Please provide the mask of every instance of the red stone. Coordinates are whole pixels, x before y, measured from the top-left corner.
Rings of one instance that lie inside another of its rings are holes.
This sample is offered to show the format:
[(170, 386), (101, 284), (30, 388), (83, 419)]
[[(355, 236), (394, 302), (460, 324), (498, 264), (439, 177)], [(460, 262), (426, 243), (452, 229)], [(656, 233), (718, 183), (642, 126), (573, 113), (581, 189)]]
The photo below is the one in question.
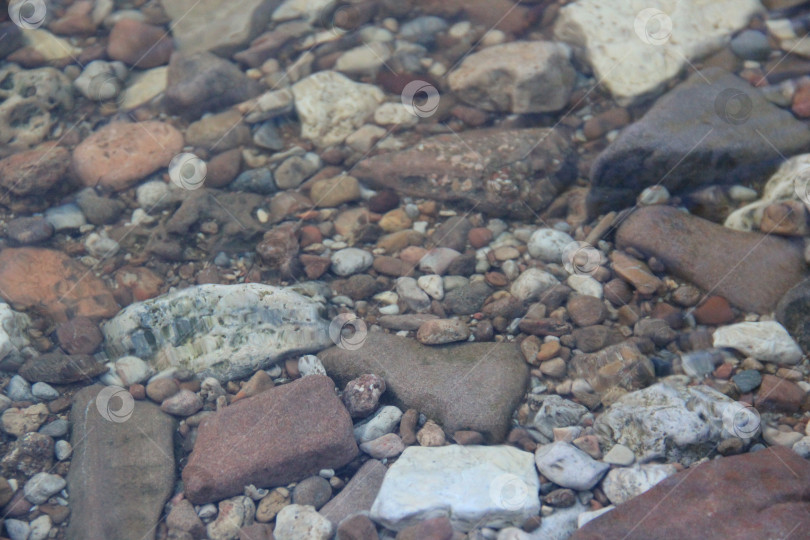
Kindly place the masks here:
[(718, 296), (711, 296), (693, 311), (693, 315), (699, 324), (712, 325), (722, 325), (731, 322), (734, 318), (734, 314), (729, 303), (725, 298)]
[(805, 392), (798, 385), (791, 381), (769, 374), (762, 376), (762, 382), (756, 394), (754, 404), (757, 409), (762, 412), (777, 412), (794, 413), (798, 411), (805, 396)]
[(121, 61), (131, 66), (145, 69), (167, 64), (171, 55), (173, 48), (172, 40), (169, 36), (169, 32), (159, 27), (147, 24), (133, 19), (125, 18), (118, 21), (110, 32), (107, 51), (110, 58)]

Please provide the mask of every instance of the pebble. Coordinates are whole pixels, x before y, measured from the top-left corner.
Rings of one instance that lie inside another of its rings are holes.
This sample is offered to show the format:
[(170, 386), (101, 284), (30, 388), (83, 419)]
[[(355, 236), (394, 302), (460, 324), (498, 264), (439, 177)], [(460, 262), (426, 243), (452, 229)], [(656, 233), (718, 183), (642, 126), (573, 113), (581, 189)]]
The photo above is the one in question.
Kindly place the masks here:
[(546, 477), (558, 485), (578, 490), (589, 490), (600, 481), (609, 468), (609, 464), (597, 462), (587, 454), (569, 443), (563, 442), (556, 442), (551, 444), (541, 446), (536, 450), (535, 459), (538, 470)]
[(233, 540), (238, 538), (239, 531), (244, 525), (248, 525), (253, 522), (255, 514), (255, 505), (249, 497), (243, 496), (239, 496), (221, 501), (218, 505), (218, 511), (216, 519), (207, 525), (206, 530), (209, 540)]
[(301, 377), (305, 377), (315, 375), (327, 375), (326, 371), (320, 359), (314, 355), (305, 355), (299, 358), (297, 365)]
[(60, 395), (59, 391), (54, 388), (48, 384), (43, 382), (37, 382), (32, 385), (31, 390), (34, 397), (40, 400), (51, 401), (59, 397)]
[(180, 416), (191, 416), (203, 408), (203, 400), (198, 394), (182, 388), (179, 392), (161, 402), (161, 410), (169, 414)]
[(630, 466), (635, 460), (635, 456), (631, 449), (621, 444), (615, 444), (603, 457), (604, 462), (609, 464), (623, 466)]
[(761, 361), (792, 365), (798, 363), (801, 359), (803, 354), (800, 348), (782, 325), (775, 321), (762, 321), (758, 322), (745, 322), (721, 327), (715, 330), (713, 337), (714, 347), (728, 347)]
[(281, 509), (276, 517), (276, 524), (273, 533), (277, 540), (298, 540), (302, 539), (313, 540), (331, 540), (334, 528), (331, 522), (316, 511), (314, 507), (295, 504), (290, 504)]
[(367, 251), (357, 248), (345, 248), (334, 253), (331, 257), (332, 264), (331, 268), (334, 273), (339, 276), (347, 276), (361, 272), (367, 269), (372, 265), (374, 258), (372, 254)]
[(354, 436), (358, 443), (368, 442), (376, 439), (394, 431), (399, 423), (403, 413), (399, 408), (391, 405), (387, 405), (379, 409), (372, 417), (365, 421), (354, 426)]
[(444, 446), (446, 442), (445, 434), (441, 426), (429, 419), (422, 428), (417, 432), (416, 437), (420, 445), (424, 447), (435, 447)]
[(318, 510), (327, 503), (332, 496), (332, 490), (329, 481), (319, 476), (311, 476), (304, 479), (296, 485), (292, 492), (292, 503), (296, 505), (311, 506)]
[(175, 379), (168, 377), (159, 377), (157, 378), (153, 378), (146, 386), (145, 390), (148, 397), (154, 401), (160, 403), (176, 394), (180, 389)]
[(24, 488), (25, 498), (33, 504), (41, 504), (46, 502), (49, 498), (65, 488), (66, 482), (64, 478), (58, 475), (44, 472), (35, 475), (29, 480), (25, 484)]
[(756, 389), (762, 383), (762, 375), (756, 370), (748, 369), (739, 372), (732, 376), (732, 382), (734, 382), (740, 390), (741, 393), (748, 393)]
[(425, 273), (441, 275), (445, 272), (454, 260), (461, 255), (457, 250), (445, 247), (440, 247), (429, 250), (419, 261), (419, 269)]
[(731, 50), (739, 57), (746, 60), (755, 60), (760, 61), (767, 60), (770, 55), (771, 49), (768, 38), (764, 33), (754, 30), (743, 30), (732, 39), (730, 43)]
[(420, 326), (416, 336), (417, 340), (426, 345), (438, 345), (460, 341), (466, 341), (470, 334), (469, 328), (463, 321), (456, 319), (433, 319), (425, 322)]
[(581, 295), (585, 295), (601, 299), (605, 294), (605, 287), (598, 281), (590, 275), (578, 274), (569, 275), (565, 283), (574, 291)]
[(530, 255), (545, 262), (561, 263), (563, 259), (563, 254), (566, 247), (575, 242), (573, 238), (564, 232), (555, 229), (547, 228), (539, 229), (532, 234), (527, 246)]
[(399, 277), (396, 282), (396, 292), (404, 303), (412, 310), (416, 312), (422, 312), (427, 311), (430, 307), (431, 301), (429, 296), (419, 287), (416, 279), (408, 277)]
[(442, 277), (436, 274), (429, 275), (421, 276), (417, 279), (418, 286), (428, 294), (428, 295), (437, 300), (442, 300), (444, 297), (444, 283)]
[(63, 461), (67, 459), (71, 456), (72, 452), (72, 448), (71, 444), (67, 441), (63, 440), (58, 440), (55, 445), (55, 456), (58, 461)]
[(127, 70), (123, 63), (119, 62), (108, 62), (101, 60), (94, 60), (86, 65), (81, 74), (76, 79), (73, 84), (87, 99), (98, 101), (105, 101), (114, 98), (119, 95), (127, 75)]
[(385, 459), (395, 457), (401, 454), (405, 447), (400, 437), (394, 433), (389, 433), (376, 439), (362, 443), (359, 446), (362, 451), (377, 459)]
[(52, 526), (52, 518), (48, 515), (41, 515), (30, 522), (30, 532), (27, 540), (44, 540), (49, 537)]
[(24, 521), (13, 519), (6, 519), (4, 524), (11, 540), (28, 540), (30, 533), (30, 527), (28, 523)]
[(342, 401), (353, 418), (364, 418), (371, 414), (377, 408), (380, 397), (386, 390), (386, 385), (384, 380), (380, 377), (374, 374), (365, 374), (348, 382), (342, 394)]
[(666, 478), (675, 474), (678, 470), (673, 464), (643, 464), (630, 467), (613, 469), (607, 474), (602, 482), (602, 489), (609, 500), (615, 505), (621, 504), (647, 491)]
[(536, 300), (542, 297), (542, 294), (560, 282), (553, 275), (537, 268), (529, 268), (520, 274), (517, 280), (513, 282), (510, 288), (511, 294), (521, 300), (526, 301)]
[(11, 377), (5, 390), (6, 395), (13, 401), (18, 401), (22, 402), (31, 401), (35, 401), (34, 396), (32, 392), (32, 388), (30, 383), (22, 377), (18, 375), (15, 375)]
[(75, 230), (80, 228), (86, 224), (86, 220), (80, 208), (76, 205), (71, 203), (65, 205), (52, 207), (45, 211), (45, 220), (53, 229), (56, 232), (67, 230)]

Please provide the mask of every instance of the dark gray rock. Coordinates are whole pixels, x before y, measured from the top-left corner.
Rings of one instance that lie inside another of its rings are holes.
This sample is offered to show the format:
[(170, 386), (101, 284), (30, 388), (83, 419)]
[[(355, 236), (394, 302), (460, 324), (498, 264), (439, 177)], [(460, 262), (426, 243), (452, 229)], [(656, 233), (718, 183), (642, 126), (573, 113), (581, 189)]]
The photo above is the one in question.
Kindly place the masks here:
[(459, 315), (469, 315), (479, 311), (487, 297), (493, 293), (493, 289), (485, 282), (480, 281), (470, 284), (464, 285), (453, 290), (446, 294), (443, 303), (444, 308), (451, 313)]
[(805, 353), (810, 353), (810, 277), (791, 288), (781, 299), (777, 305), (775, 313), (776, 320), (781, 323), (800, 346)]

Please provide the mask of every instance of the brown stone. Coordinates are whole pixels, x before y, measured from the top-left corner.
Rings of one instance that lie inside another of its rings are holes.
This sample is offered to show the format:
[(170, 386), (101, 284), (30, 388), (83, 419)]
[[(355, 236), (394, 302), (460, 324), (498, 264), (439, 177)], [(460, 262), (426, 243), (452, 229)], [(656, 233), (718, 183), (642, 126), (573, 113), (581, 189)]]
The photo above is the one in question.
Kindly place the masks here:
[(431, 518), (405, 528), (396, 535), (396, 540), (451, 540), (453, 537), (453, 529), (451, 525), (450, 520), (446, 515), (441, 517)]
[(800, 201), (784, 201), (771, 204), (763, 210), (760, 226), (760, 230), (764, 233), (771, 233), (790, 236), (803, 236), (808, 233), (807, 214), (806, 208), (804, 203)]
[(762, 376), (762, 381), (756, 394), (754, 404), (757, 409), (763, 412), (783, 412), (791, 414), (798, 411), (805, 397), (805, 391), (800, 388), (796, 383), (770, 374), (766, 374)]
[(587, 295), (572, 295), (569, 300), (567, 306), (568, 313), (575, 325), (582, 327), (590, 326), (602, 323), (607, 316), (607, 309), (601, 299)]
[(130, 290), (135, 301), (141, 301), (153, 298), (159, 295), (164, 282), (162, 278), (146, 267), (125, 266), (116, 271), (115, 278), (116, 282), (119, 286)]
[(339, 540), (377, 540), (379, 537), (374, 524), (369, 518), (361, 514), (355, 514), (345, 519), (338, 525), (336, 539)]
[(648, 256), (654, 256), (663, 262), (669, 272), (706, 290), (710, 290), (742, 309), (759, 313), (771, 312), (785, 292), (805, 276), (806, 268), (801, 245), (775, 236), (767, 236), (757, 233), (736, 231), (684, 213), (669, 207), (653, 206), (639, 209), (626, 219), (616, 233), (618, 248), (633, 247)]
[(634, 286), (642, 295), (652, 295), (663, 286), (663, 282), (652, 273), (646, 264), (628, 255), (619, 251), (613, 251), (610, 257), (613, 264), (613, 270), (618, 276)]
[(468, 240), (471, 246), (475, 249), (479, 249), (489, 245), (493, 238), (493, 234), (492, 231), (484, 227), (478, 227), (470, 230), (468, 234)]
[[(33, 149), (14, 154), (0, 161), (0, 185), (15, 195), (36, 195), (45, 193), (55, 185), (64, 176), (69, 164), (69, 152), (63, 147), (59, 146), (55, 143), (45, 143)], [(4, 195), (0, 200), (4, 204), (8, 204), (8, 195)]]
[(721, 325), (729, 323), (734, 319), (734, 314), (729, 303), (725, 298), (718, 296), (711, 296), (693, 311), (693, 315), (699, 324), (712, 325)]
[(380, 461), (372, 459), (363, 464), (343, 489), (321, 508), (319, 513), (336, 525), (351, 515), (370, 510), (380, 488), (387, 469)]
[(240, 170), (242, 161), (242, 148), (234, 148), (217, 154), (210, 159), (207, 164), (207, 170), (205, 182), (206, 186), (212, 188), (218, 188), (226, 186), (236, 177)]
[(75, 354), (88, 355), (94, 353), (102, 342), (103, 337), (97, 324), (91, 320), (85, 317), (75, 317), (57, 327), (57, 338), (61, 347), (70, 354)]
[(615, 538), (639, 540), (699, 539), (704, 540), (761, 540), (765, 538), (789, 538), (798, 531), (808, 530), (810, 526), (810, 463), (787, 448), (775, 446), (757, 452), (710, 460), (697, 466), (668, 477), (650, 489), (591, 521), (575, 532), (569, 540), (603, 540)]
[(155, 26), (130, 18), (121, 18), (110, 31), (107, 52), (111, 59), (122, 61), (130, 66), (145, 69), (167, 64), (171, 55), (173, 48), (172, 40), (168, 32), (162, 28)]
[(311, 375), (240, 401), (207, 418), (200, 426), (194, 449), (182, 474), (188, 499), (196, 505), (243, 493), (244, 485), (253, 484), (259, 487), (274, 487), (301, 480), (326, 468), (339, 468), (353, 459), (359, 451), (353, 437), (351, 417), (333, 391), (336, 385), (330, 378), (319, 375)]

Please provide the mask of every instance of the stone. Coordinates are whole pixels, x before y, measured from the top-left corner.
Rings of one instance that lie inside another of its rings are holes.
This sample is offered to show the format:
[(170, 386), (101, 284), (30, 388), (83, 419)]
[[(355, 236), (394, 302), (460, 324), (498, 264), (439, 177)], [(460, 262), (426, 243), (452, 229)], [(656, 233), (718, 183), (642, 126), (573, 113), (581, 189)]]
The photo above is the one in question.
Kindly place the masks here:
[(775, 319), (784, 327), (800, 346), (806, 354), (810, 350), (810, 329), (806, 327), (808, 304), (810, 297), (810, 279), (805, 279), (793, 287), (779, 300), (775, 312)]
[(255, 512), (255, 504), (248, 496), (239, 496), (219, 502), (217, 515), (216, 519), (207, 525), (206, 530), (208, 538), (212, 540), (231, 540), (237, 538), (239, 532), (243, 525), (249, 525), (253, 523)]
[(584, 406), (556, 395), (549, 395), (543, 399), (543, 401), (534, 418), (533, 423), (534, 428), (550, 442), (554, 439), (553, 430), (558, 428), (578, 425), (584, 415), (588, 413), (588, 409)]
[(762, 381), (760, 385), (754, 401), (757, 410), (764, 412), (783, 412), (791, 414), (798, 411), (806, 395), (805, 391), (795, 383), (789, 380), (768, 374), (762, 376)]
[(567, 105), (576, 77), (576, 73), (570, 62), (571, 51), (567, 46), (557, 43), (542, 41), (518, 41), (484, 48), (465, 57), (460, 66), (448, 75), (448, 81), (453, 92), (463, 101), (483, 110), (517, 113), (534, 113), (560, 110)]
[(55, 232), (66, 231), (72, 232), (86, 225), (86, 220), (79, 207), (74, 204), (70, 203), (65, 205), (55, 206), (50, 208), (45, 211), (45, 220), (52, 227)]
[[(670, 207), (654, 206), (639, 209), (626, 219), (616, 232), (617, 246), (621, 249), (631, 247), (648, 256), (653, 256), (663, 263), (669, 273), (725, 298), (731, 303), (747, 311), (765, 313), (772, 312), (780, 298), (794, 285), (805, 277), (805, 266), (801, 247), (782, 238), (732, 230), (684, 213)], [(756, 257), (748, 256), (756, 249)]]
[(528, 251), (531, 256), (539, 259), (545, 262), (561, 263), (563, 260), (563, 255), (565, 248), (574, 242), (573, 238), (565, 232), (550, 228), (542, 228), (535, 231), (531, 236), (527, 244)]
[(569, 298), (567, 306), (568, 313), (573, 323), (578, 326), (585, 327), (599, 324), (603, 322), (607, 316), (608, 312), (602, 300), (591, 296), (583, 295), (576, 295)]
[(354, 201), (360, 198), (361, 193), (358, 181), (352, 176), (342, 175), (331, 178), (319, 180), (312, 184), (310, 190), (310, 197), (315, 205), (319, 207), (336, 207), (344, 203)]
[(340, 386), (365, 373), (373, 373), (383, 378), (387, 386), (386, 394), (394, 404), (403, 409), (413, 408), (434, 419), (450, 434), (462, 428), (481, 432), (489, 444), (502, 441), (506, 435), (512, 413), (521, 400), (528, 381), (528, 368), (517, 346), (510, 343), (499, 344), (479, 343), (448, 344), (440, 348), (421, 346), (417, 341), (370, 330), (361, 348), (350, 351), (335, 347), (322, 351), (319, 355), (328, 373)]
[(363, 464), (343, 489), (324, 506), (320, 510), (320, 514), (327, 518), (336, 526), (350, 516), (360, 513), (368, 513), (378, 493), (387, 469), (381, 462), (376, 459), (372, 459)]
[(569, 144), (561, 132), (544, 129), (504, 129), (492, 128), (471, 130), (456, 135), (446, 134), (422, 139), (417, 146), (399, 151), (380, 154), (360, 161), (351, 171), (354, 176), (376, 188), (392, 189), (403, 195), (439, 201), (452, 202), (493, 215), (532, 219), (549, 205), (559, 192), (573, 182), (575, 176)]
[(58, 183), (67, 171), (69, 164), (69, 153), (67, 149), (54, 143), (45, 143), (30, 150), (18, 152), (0, 161), (0, 185), (14, 195), (20, 196), (44, 194)]
[(613, 251), (610, 256), (613, 268), (615, 274), (629, 283), (640, 293), (648, 296), (653, 294), (662, 288), (663, 282), (653, 274), (647, 265), (640, 261), (620, 251)]
[(732, 348), (747, 356), (751, 356), (760, 361), (791, 365), (796, 364), (801, 360), (803, 352), (781, 324), (775, 321), (760, 321), (758, 322), (745, 322), (719, 327), (713, 332), (713, 343), (715, 347), (723, 347)]
[(35, 355), (28, 336), (28, 330), (31, 324), (30, 318), (25, 314), (16, 312), (7, 303), (0, 303), (0, 369), (4, 371), (15, 371), (31, 357)]
[(421, 429), (417, 432), (416, 437), (418, 443), (423, 447), (433, 447), (444, 446), (446, 442), (446, 437), (441, 427), (432, 420), (428, 420)]
[(704, 301), (692, 312), (698, 324), (715, 325), (721, 325), (730, 323), (734, 318), (734, 314), (727, 300), (719, 296), (711, 296)]
[(33, 382), (45, 382), (53, 384), (67, 384), (89, 380), (108, 371), (108, 367), (94, 358), (93, 356), (80, 354), (76, 355), (68, 355), (58, 352), (44, 354), (27, 360), (19, 369), (19, 373), (27, 380)]
[(35, 475), (25, 483), (24, 490), (25, 496), (28, 501), (34, 504), (43, 504), (52, 496), (61, 491), (66, 485), (65, 479), (58, 475), (44, 472)]
[(373, 262), (373, 256), (370, 252), (357, 248), (344, 248), (334, 253), (331, 258), (331, 268), (332, 272), (339, 276), (347, 276), (361, 272), (369, 268)]
[(86, 317), (74, 317), (57, 327), (57, 336), (60, 346), (70, 354), (78, 355), (85, 354), (91, 354), (95, 352), (103, 340), (103, 337), (99, 329), (98, 325)]
[(59, 251), (37, 248), (5, 248), (0, 254), (0, 292), (5, 300), (25, 309), (32, 308), (50, 317), (56, 322), (64, 322), (74, 316), (82, 316), (94, 319), (111, 317), (119, 311), (119, 307), (105, 283), (94, 275), (88, 268)]
[(133, 123), (114, 122), (107, 125), (88, 137), (73, 150), (72, 166), (83, 185), (116, 191), (127, 189), (153, 172), (168, 165), (172, 158), (183, 149), (183, 135), (172, 126), (163, 122), (150, 121)]
[(36, 432), (28, 432), (9, 444), (8, 448), (0, 463), (4, 474), (10, 476), (18, 473), (29, 477), (43, 471), (52, 470), (55, 445), (52, 437)]
[(242, 122), (242, 116), (237, 109), (232, 108), (219, 113), (207, 115), (188, 126), (185, 135), (187, 145), (199, 146), (214, 151), (223, 151), (249, 144), (251, 139), (250, 128)]
[(332, 538), (334, 527), (330, 521), (318, 513), (313, 507), (291, 504), (283, 508), (276, 517), (276, 523), (273, 533), (276, 540), (328, 540)]
[(398, 531), (431, 517), (445, 516), (449, 518), (454, 530), (466, 532), (475, 527), (517, 525), (539, 512), (540, 502), (538, 497), (539, 483), (531, 454), (509, 446), (469, 446), (451, 445), (437, 448), (428, 448), (415, 446), (407, 448), (388, 471), (370, 513), (370, 517), (387, 528)]
[(535, 454), (535, 459), (537, 467), (541, 474), (556, 484), (561, 486), (578, 490), (588, 490), (601, 480), (605, 473), (609, 469), (609, 465), (596, 461), (587, 454), (573, 445), (566, 442), (560, 441), (538, 447)]
[(205, 527), (194, 509), (193, 505), (187, 499), (183, 499), (173, 505), (166, 518), (166, 523), (170, 529), (174, 529), (186, 532), (190, 534), (194, 537), (200, 537), (205, 535)]
[(7, 225), (7, 234), (9, 239), (13, 242), (20, 245), (27, 245), (40, 243), (52, 237), (54, 232), (53, 226), (45, 219), (41, 217), (21, 217), (9, 221)]
[(561, 8), (554, 27), (555, 37), (579, 50), (593, 70), (595, 77), (622, 106), (635, 102), (657, 92), (666, 83), (694, 60), (708, 55), (721, 48), (735, 31), (746, 27), (751, 17), (762, 10), (760, 3), (752, 0), (716, 2), (698, 20), (694, 16), (695, 11), (706, 7), (697, 0), (692, 0), (672, 6), (662, 3), (652, 3), (646, 10), (629, 0), (621, 1), (607, 11), (597, 0), (581, 0)]
[(372, 521), (364, 515), (360, 514), (356, 514), (346, 518), (345, 520), (341, 521), (336, 530), (336, 540), (378, 540), (379, 538), (376, 528)]
[(203, 400), (199, 395), (186, 389), (182, 389), (170, 397), (166, 398), (161, 404), (161, 410), (166, 413), (171, 415), (184, 417), (193, 415), (203, 407)]
[(366, 420), (357, 424), (354, 428), (354, 435), (356, 440), (361, 443), (374, 440), (386, 434), (393, 432), (403, 415), (402, 411), (397, 407), (390, 405), (386, 405), (378, 410), (373, 416)]
[[(350, 416), (334, 393), (334, 383), (329, 378), (319, 375), (312, 375), (239, 401), (209, 417), (200, 425), (194, 449), (182, 474), (187, 498), (197, 505), (241, 493), (246, 484), (253, 484), (259, 487), (274, 487), (303, 479), (325, 468), (339, 468), (353, 459), (359, 453), (353, 437)], [(243, 436), (246, 430), (253, 430), (259, 423), (263, 427), (248, 438)], [(229, 461), (223, 462), (221, 455), (229, 455)]]
[(713, 389), (703, 385), (688, 387), (672, 382), (661, 382), (644, 389), (625, 394), (604, 411), (594, 422), (594, 428), (603, 446), (609, 448), (617, 442), (631, 449), (640, 463), (660, 458), (670, 463), (679, 462), (687, 466), (703, 458), (722, 440), (733, 437), (749, 440), (756, 437), (759, 432), (759, 417), (756, 412)]
[(446, 293), (442, 305), (449, 312), (458, 315), (470, 315), (481, 310), (484, 302), (494, 291), (486, 282), (479, 281), (460, 286)]
[(168, 63), (173, 49), (172, 41), (163, 28), (145, 23), (129, 18), (121, 18), (113, 27), (110, 32), (107, 53), (111, 59), (121, 61), (130, 66), (143, 69), (153, 68)]
[(161, 66), (130, 75), (127, 81), (127, 86), (123, 91), (119, 99), (121, 110), (128, 111), (134, 109), (151, 101), (158, 96), (163, 94), (167, 86), (168, 74), (168, 66)]
[(741, 393), (748, 393), (757, 388), (762, 383), (762, 376), (757, 370), (747, 369), (748, 370), (743, 370), (735, 374), (731, 379), (737, 386), (740, 390)]
[(379, 376), (372, 374), (364, 374), (359, 377), (348, 382), (342, 395), (342, 401), (353, 418), (365, 418), (376, 409), (381, 395), (385, 392), (386, 388), (385, 381)]
[(354, 82), (336, 71), (322, 71), (313, 74), (294, 84), (292, 89), (295, 100), (295, 108), (302, 125), (301, 135), (321, 148), (341, 143), (373, 114), (375, 109), (383, 100), (383, 91), (372, 85)]
[[(235, 64), (208, 52), (174, 52), (171, 57), (168, 70), (165, 97), (167, 109), (194, 119), (199, 118), (204, 112), (215, 112), (259, 95), (259, 85), (248, 77)], [(228, 5), (237, 9), (241, 2)]]
[(292, 492), (292, 504), (313, 506), (317, 511), (328, 502), (332, 495), (332, 490), (329, 481), (319, 476), (311, 476), (304, 479), (296, 485)]
[[(378, 438), (360, 444), (360, 450), (377, 459), (389, 459), (397, 456), (402, 453), (405, 447), (400, 437), (394, 433), (389, 433)], [(429, 445), (423, 444), (423, 446), (431, 446)]]
[(321, 306), (291, 290), (257, 283), (230, 285), (207, 284), (182, 289), (130, 305), (102, 326), (107, 354), (113, 357), (132, 354), (148, 362), (158, 371), (174, 367), (186, 368), (201, 379), (212, 375), (224, 381), (250, 376), (257, 368), (264, 369), (279, 359), (298, 354), (319, 350), (331, 343), (327, 331), (328, 323), (320, 318)]
[[(571, 540), (595, 540), (605, 538), (626, 537), (633, 540), (648, 539), (685, 538), (700, 530), (702, 539), (713, 540), (732, 538), (743, 540), (753, 540), (765, 537), (783, 537), (810, 526), (807, 516), (807, 503), (804, 495), (810, 476), (810, 464), (787, 448), (771, 447), (760, 451), (708, 461), (688, 470), (670, 476), (642, 494), (589, 522), (571, 536)], [(667, 504), (661, 504), (663, 498), (679, 501), (677, 513)], [(688, 523), (683, 522), (685, 514), (691, 516)], [(747, 508), (742, 514), (739, 508)]]
[(461, 341), (465, 341), (470, 335), (470, 331), (466, 324), (462, 321), (457, 319), (435, 319), (424, 322), (417, 332), (416, 337), (419, 342), (426, 345), (441, 345)]
[(404, 301), (405, 305), (414, 311), (421, 312), (427, 311), (430, 307), (431, 303), (431, 299), (418, 285), (417, 280), (410, 277), (401, 277), (396, 280), (395, 290), (400, 299)]
[(520, 274), (510, 287), (510, 291), (513, 296), (523, 301), (542, 300), (543, 294), (559, 283), (559, 281), (553, 275), (538, 268), (529, 268)]
[(788, 112), (771, 103), (747, 82), (718, 68), (710, 68), (693, 75), (663, 97), (639, 120), (623, 131), (594, 162), (590, 174), (592, 186), (587, 198), (589, 214), (595, 216), (606, 211), (632, 205), (638, 193), (650, 185), (662, 185), (674, 194), (692, 191), (711, 184), (743, 184), (756, 183), (774, 171), (783, 162), (783, 157), (799, 153), (810, 145), (810, 132)]
[(605, 456), (604, 454), (603, 461), (612, 465), (627, 466), (631, 465), (635, 460), (635, 456), (631, 449), (621, 444), (615, 444)]
[(175, 467), (173, 441), (175, 425), (171, 418), (160, 411), (157, 406), (146, 401), (130, 402), (128, 409), (126, 398), (116, 411), (110, 411), (115, 405), (107, 388), (94, 385), (75, 393), (71, 414), (73, 454), (67, 480), (68, 491), (71, 495), (71, 514), (66, 533), (67, 538), (114, 538), (137, 540), (154, 533), (162, 513), (164, 504), (172, 492), (175, 479)]
[(678, 472), (677, 468), (670, 464), (644, 464), (626, 468), (612, 469), (605, 477), (602, 483), (602, 488), (609, 501), (616, 505), (622, 504), (631, 499), (645, 492), (666, 478)]
[(115, 98), (120, 94), (124, 81), (127, 77), (127, 68), (121, 61), (109, 62), (101, 60), (94, 60), (85, 66), (81, 73), (74, 82), (74, 86), (88, 99), (101, 102)]

